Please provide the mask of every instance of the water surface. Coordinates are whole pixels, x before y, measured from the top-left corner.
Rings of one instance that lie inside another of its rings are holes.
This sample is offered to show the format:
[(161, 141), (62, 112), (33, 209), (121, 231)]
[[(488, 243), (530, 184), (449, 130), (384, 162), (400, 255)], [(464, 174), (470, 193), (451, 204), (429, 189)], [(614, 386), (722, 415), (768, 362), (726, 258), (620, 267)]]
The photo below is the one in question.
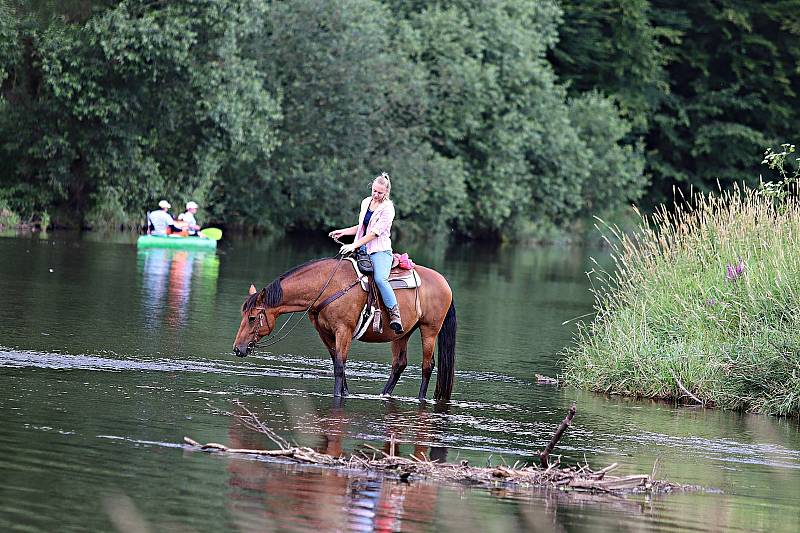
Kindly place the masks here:
[[(406, 249), (417, 262), (444, 272), (454, 288), (459, 322), (456, 385), (451, 403), (443, 408), (415, 401), (420, 379), (418, 334), (410, 342), (409, 366), (389, 401), (378, 396), (389, 373), (389, 346), (355, 343), (346, 367), (351, 394), (341, 406), (332, 401), (333, 374), (329, 357), (310, 324), (303, 322), (285, 341), (258, 355), (239, 360), (229, 352), (249, 283), (263, 286), (295, 264), (336, 252), (326, 241), (306, 238), (227, 240), (216, 253), (153, 249), (137, 253), (132, 235), (103, 240), (96, 235), (54, 235), (0, 238), (0, 521), (2, 530), (39, 531), (151, 530), (220, 531), (308, 530), (405, 531), (620, 531), (797, 531), (800, 486), (800, 436), (797, 421), (607, 397), (535, 384), (534, 373), (557, 374), (559, 352), (570, 340), (574, 323), (562, 324), (593, 309), (585, 272), (602, 252), (576, 248), (485, 247), (474, 245), (429, 246)], [(722, 491), (657, 497), (600, 498), (542, 490), (510, 492), (412, 480), (410, 484), (366, 472), (298, 465), (252, 458), (231, 458), (189, 451), (182, 446), (183, 436), (235, 446), (272, 447), (270, 440), (241, 426), (229, 414), (236, 398), (289, 440), (333, 454), (354, 452), (363, 442), (381, 448), (394, 437), (402, 453), (482, 465), (534, 461), (574, 400), (579, 412), (557, 449), (567, 463), (587, 460), (597, 468), (616, 461), (622, 474), (657, 472), (659, 477)]]

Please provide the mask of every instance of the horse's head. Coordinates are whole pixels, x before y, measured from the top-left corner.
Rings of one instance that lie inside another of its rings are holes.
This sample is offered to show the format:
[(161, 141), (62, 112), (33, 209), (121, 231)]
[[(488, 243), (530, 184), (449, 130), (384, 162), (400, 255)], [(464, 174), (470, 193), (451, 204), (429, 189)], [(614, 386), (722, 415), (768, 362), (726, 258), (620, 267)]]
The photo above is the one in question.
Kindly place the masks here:
[(242, 307), (242, 319), (233, 344), (233, 353), (241, 358), (251, 353), (260, 339), (270, 334), (274, 326), (277, 315), (272, 308), (267, 306), (267, 291), (263, 288), (259, 293), (254, 285), (250, 285), (249, 294)]

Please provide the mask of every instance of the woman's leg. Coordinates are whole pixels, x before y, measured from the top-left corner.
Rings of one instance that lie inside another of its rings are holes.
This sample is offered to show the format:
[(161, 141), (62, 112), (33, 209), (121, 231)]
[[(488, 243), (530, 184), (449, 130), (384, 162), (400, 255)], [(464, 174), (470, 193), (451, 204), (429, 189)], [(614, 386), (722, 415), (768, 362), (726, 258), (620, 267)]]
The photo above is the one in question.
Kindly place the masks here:
[(393, 255), (390, 251), (383, 251), (370, 254), (370, 258), (374, 269), (374, 279), (382, 298), (383, 302), (388, 309), (391, 309), (397, 305), (397, 301), (393, 290), (388, 282), (388, 277), (390, 272)]

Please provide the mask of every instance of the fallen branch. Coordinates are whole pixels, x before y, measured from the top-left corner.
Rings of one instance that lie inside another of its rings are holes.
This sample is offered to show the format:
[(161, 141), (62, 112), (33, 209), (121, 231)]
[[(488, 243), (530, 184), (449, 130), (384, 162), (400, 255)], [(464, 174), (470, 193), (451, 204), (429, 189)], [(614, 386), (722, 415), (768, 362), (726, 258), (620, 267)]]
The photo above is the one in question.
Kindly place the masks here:
[(569, 410), (567, 417), (561, 422), (554, 435), (543, 452), (536, 452), (540, 459), (540, 465), (544, 468), (548, 468), (548, 459), (549, 455), (552, 451), (566, 429), (570, 424), (576, 412), (576, 405), (573, 403)]
[(688, 390), (681, 382), (678, 378), (674, 371), (670, 370), (670, 372), (680, 390), (700, 405), (705, 405), (705, 402), (700, 399)]
[[(290, 446), (286, 440), (279, 437), (250, 411), (244, 416), (236, 416), (243, 421), (247, 420), (247, 426), (270, 437), (281, 448), (276, 450), (231, 448), (217, 443), (202, 444), (188, 437), (184, 437), (184, 442), (191, 449), (218, 454), (276, 457), (293, 462), (363, 469), (397, 476), (401, 480), (407, 482), (412, 475), (423, 478), (491, 487), (503, 486), (509, 488), (550, 487), (566, 491), (613, 493), (637, 492), (660, 493), (682, 490), (697, 490), (698, 487), (681, 485), (652, 479), (651, 475), (636, 475), (617, 477), (606, 475), (618, 465), (615, 463), (594, 472), (588, 465), (562, 468), (555, 464), (547, 464), (547, 456), (552, 450), (571, 421), (576, 409), (574, 404), (548, 445), (540, 455), (543, 460), (541, 466), (524, 463), (520, 466), (472, 467), (465, 461), (455, 464), (442, 463), (414, 455), (406, 457), (386, 453), (367, 444), (363, 446), (373, 452), (372, 458), (360, 451), (361, 457), (354, 454), (348, 457), (325, 454), (306, 447)], [(394, 434), (390, 438), (390, 450), (392, 454), (397, 449)]]

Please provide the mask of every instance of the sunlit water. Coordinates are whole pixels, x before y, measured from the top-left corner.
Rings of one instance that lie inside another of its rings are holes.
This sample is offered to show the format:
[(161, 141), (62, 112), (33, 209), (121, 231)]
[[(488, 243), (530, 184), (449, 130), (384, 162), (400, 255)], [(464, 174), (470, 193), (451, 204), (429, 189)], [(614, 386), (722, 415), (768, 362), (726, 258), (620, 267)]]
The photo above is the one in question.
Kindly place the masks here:
[[(106, 243), (96, 235), (0, 238), (0, 529), (26, 531), (272, 531), (346, 530), (363, 531), (622, 531), (797, 531), (800, 526), (800, 436), (797, 421), (612, 398), (535, 384), (534, 373), (557, 374), (559, 351), (569, 343), (574, 325), (561, 323), (592, 311), (585, 271), (591, 268), (588, 250), (567, 248), (488, 248), (471, 245), (408, 248), (414, 260), (445, 273), (454, 289), (459, 322), (456, 385), (452, 402), (444, 408), (415, 401), (420, 379), (418, 334), (410, 345), (409, 365), (391, 400), (378, 395), (389, 373), (389, 347), (355, 343), (346, 367), (351, 395), (341, 406), (333, 403), (331, 359), (307, 321), (270, 351), (239, 360), (229, 353), (248, 284), (262, 286), (293, 265), (336, 251), (323, 240), (225, 240), (217, 253), (152, 250), (137, 253), (132, 237), (118, 236)], [(567, 464), (587, 460), (596, 467), (618, 462), (622, 474), (657, 472), (658, 477), (716, 490), (658, 497), (601, 497), (536, 490), (512, 492), (412, 480), (408, 484), (366, 472), (206, 454), (184, 449), (183, 437), (241, 447), (272, 447), (270, 440), (243, 427), (230, 415), (236, 398), (290, 441), (334, 454), (352, 452), (365, 443), (381, 448), (394, 437), (402, 454), (423, 453), (432, 458), (483, 465), (533, 461), (574, 400), (579, 413), (556, 449)]]

